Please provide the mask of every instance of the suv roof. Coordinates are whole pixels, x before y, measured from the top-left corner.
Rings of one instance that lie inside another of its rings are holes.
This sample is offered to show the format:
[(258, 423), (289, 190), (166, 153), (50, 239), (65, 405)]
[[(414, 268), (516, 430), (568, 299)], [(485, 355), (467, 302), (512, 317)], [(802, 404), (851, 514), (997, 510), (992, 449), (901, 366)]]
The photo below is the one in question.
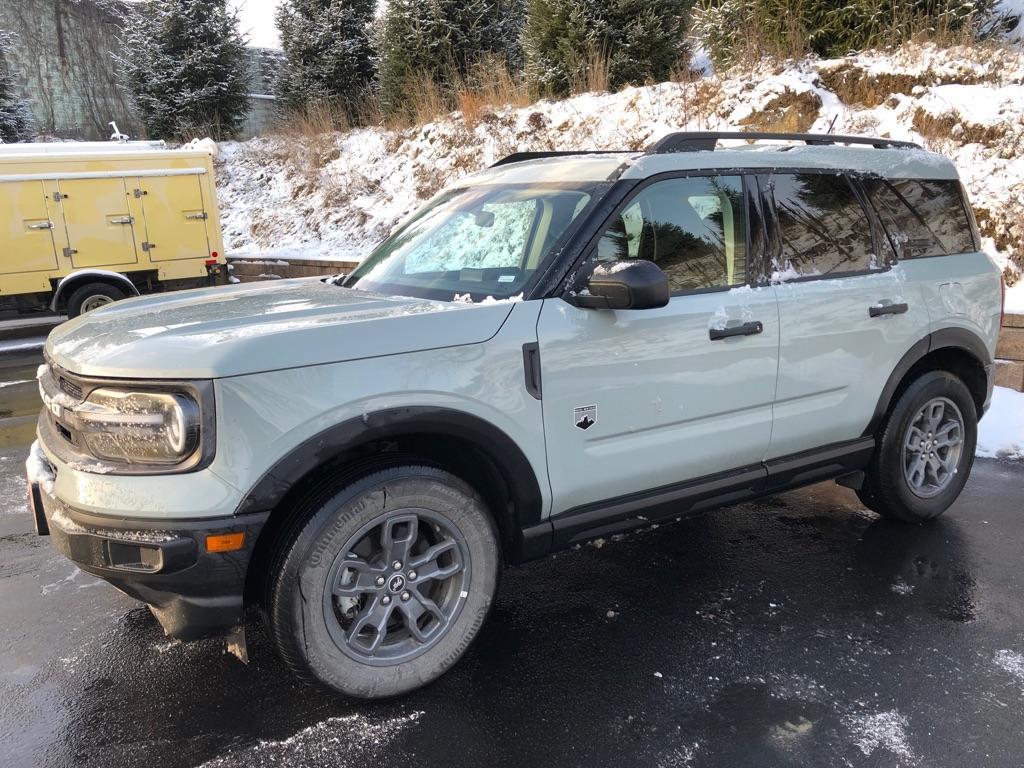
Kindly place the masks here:
[[(607, 181), (619, 178), (643, 178), (663, 172), (697, 170), (830, 169), (901, 178), (959, 179), (956, 168), (948, 158), (926, 151), (917, 144), (876, 137), (859, 137), (819, 134), (744, 133), (736, 132), (706, 133), (678, 132), (665, 136), (645, 152), (584, 151), (572, 152), (527, 152), (514, 154), (500, 160), (489, 169), (471, 177), (470, 183), (549, 181)], [(744, 143), (718, 146), (722, 140)]]

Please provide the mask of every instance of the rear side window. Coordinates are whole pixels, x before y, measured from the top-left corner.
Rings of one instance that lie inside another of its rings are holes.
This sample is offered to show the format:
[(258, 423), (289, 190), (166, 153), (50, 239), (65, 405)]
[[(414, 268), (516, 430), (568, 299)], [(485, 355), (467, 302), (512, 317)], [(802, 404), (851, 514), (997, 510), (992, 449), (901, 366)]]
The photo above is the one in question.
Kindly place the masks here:
[(968, 252), (976, 250), (973, 233), (967, 214), (960, 184), (954, 180), (904, 180), (870, 179), (865, 181), (865, 187), (899, 259), (906, 259)]
[(839, 174), (777, 174), (770, 177), (778, 223), (778, 271), (797, 277), (828, 275), (865, 271), (884, 267), (883, 261), (874, 254), (871, 222), (846, 176)]

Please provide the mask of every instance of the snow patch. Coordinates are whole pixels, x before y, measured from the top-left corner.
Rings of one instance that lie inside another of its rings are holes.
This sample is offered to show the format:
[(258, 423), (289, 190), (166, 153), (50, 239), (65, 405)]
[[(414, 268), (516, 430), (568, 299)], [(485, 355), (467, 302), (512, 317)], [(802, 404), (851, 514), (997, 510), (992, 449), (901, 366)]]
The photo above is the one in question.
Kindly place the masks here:
[(1024, 687), (1024, 654), (1009, 650), (1000, 650), (995, 654), (994, 661), (998, 667), (1012, 676)]
[(979, 423), (976, 456), (995, 458), (1024, 459), (1024, 394), (1005, 387), (994, 387), (990, 409)]
[(885, 750), (907, 761), (916, 762), (917, 758), (909, 746), (907, 732), (909, 724), (906, 717), (895, 710), (884, 712), (849, 716), (843, 722), (851, 732), (854, 743), (865, 756), (870, 756), (877, 750)]
[(409, 715), (374, 720), (360, 713), (329, 718), (304, 729), (281, 741), (262, 741), (251, 747), (203, 763), (199, 768), (227, 768), (231, 766), (271, 766), (286, 765), (290, 768), (312, 768), (325, 765), (358, 765), (369, 761), (419, 719), (424, 713), (419, 711)]

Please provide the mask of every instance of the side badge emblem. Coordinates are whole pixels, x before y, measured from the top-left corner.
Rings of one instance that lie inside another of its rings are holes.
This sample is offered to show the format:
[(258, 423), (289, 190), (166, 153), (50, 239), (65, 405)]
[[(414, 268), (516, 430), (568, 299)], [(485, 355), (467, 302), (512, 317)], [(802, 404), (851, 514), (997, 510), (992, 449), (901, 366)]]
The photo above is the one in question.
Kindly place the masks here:
[(586, 406), (579, 406), (574, 408), (574, 423), (576, 427), (582, 430), (587, 430), (596, 423), (596, 405), (588, 405)]

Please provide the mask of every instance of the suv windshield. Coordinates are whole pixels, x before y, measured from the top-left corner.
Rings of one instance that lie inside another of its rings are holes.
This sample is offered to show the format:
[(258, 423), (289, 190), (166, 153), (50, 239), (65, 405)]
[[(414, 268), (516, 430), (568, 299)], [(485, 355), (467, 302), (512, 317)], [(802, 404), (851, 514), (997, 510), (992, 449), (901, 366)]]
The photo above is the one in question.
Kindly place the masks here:
[(456, 189), (446, 192), (419, 211), (410, 221), (381, 244), (345, 279), (343, 285), (371, 291), (433, 299), (482, 301), (488, 297), (503, 299), (516, 297), (594, 196), (594, 185), (543, 184), (539, 185), (493, 185)]

